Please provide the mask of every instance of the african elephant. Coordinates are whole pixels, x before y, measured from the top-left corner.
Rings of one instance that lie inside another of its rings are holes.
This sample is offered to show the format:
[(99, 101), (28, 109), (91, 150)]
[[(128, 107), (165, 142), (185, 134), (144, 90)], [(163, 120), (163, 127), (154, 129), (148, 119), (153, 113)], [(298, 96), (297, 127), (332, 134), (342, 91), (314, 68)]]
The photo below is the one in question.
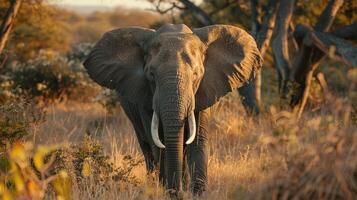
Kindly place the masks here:
[(124, 110), (133, 125), (141, 148), (145, 158), (148, 174), (159, 168), (159, 178), (170, 192), (176, 193), (182, 190), (183, 178), (187, 171), (191, 180), (191, 189), (193, 193), (198, 194), (205, 190), (207, 182), (207, 136), (209, 116), (210, 109), (219, 99), (235, 89), (240, 87), (253, 78), (256, 71), (262, 66), (262, 59), (253, 38), (245, 31), (237, 27), (226, 25), (215, 25), (191, 30), (185, 24), (178, 25), (166, 24), (156, 30), (136, 27), (121, 28), (105, 33), (96, 45), (84, 63), (85, 68), (92, 79), (101, 85), (116, 90)]

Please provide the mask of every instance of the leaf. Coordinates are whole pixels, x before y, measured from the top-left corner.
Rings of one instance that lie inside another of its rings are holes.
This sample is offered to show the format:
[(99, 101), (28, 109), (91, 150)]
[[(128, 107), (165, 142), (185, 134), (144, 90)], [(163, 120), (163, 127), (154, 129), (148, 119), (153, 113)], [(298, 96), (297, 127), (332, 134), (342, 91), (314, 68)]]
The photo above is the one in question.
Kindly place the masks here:
[(89, 159), (85, 159), (83, 163), (82, 171), (82, 175), (85, 177), (89, 177), (91, 174), (91, 168), (90, 161)]
[(35, 181), (31, 180), (30, 179), (27, 183), (27, 190), (29, 193), (31, 197), (35, 197), (35, 199), (38, 198), (38, 199), (42, 199), (44, 195), (44, 191), (41, 188)]
[(55, 158), (55, 155), (52, 155), (50, 160), (46, 163), (44, 162), (47, 155), (54, 151), (55, 149), (55, 147), (51, 147), (39, 146), (33, 158), (33, 161), (36, 168), (37, 169), (41, 172), (45, 171), (51, 165)]
[(0, 183), (0, 198), (1, 196), (3, 200), (11, 200), (13, 199), (11, 195), (11, 194), (3, 183)]
[(62, 170), (61, 169), (52, 183), (57, 196), (57, 200), (68, 200), (72, 199), (71, 196), (71, 181), (66, 171)]
[(10, 159), (14, 161), (22, 168), (26, 167), (27, 166), (28, 156), (26, 153), (27, 148), (28, 144), (24, 144), (20, 142), (16, 142), (12, 148), (9, 154), (10, 154)]
[(20, 174), (20, 172), (16, 171), (12, 176), (12, 180), (14, 181), (15, 187), (17, 191), (18, 192), (22, 192), (24, 190), (25, 186), (24, 180), (23, 179)]

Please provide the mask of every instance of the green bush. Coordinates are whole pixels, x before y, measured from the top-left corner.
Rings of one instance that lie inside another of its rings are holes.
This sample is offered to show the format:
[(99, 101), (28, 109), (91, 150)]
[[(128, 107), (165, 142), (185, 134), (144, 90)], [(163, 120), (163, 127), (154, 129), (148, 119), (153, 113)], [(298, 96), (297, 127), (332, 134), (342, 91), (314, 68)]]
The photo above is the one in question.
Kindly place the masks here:
[(77, 84), (77, 77), (75, 73), (69, 68), (68, 61), (63, 57), (56, 55), (45, 55), (29, 61), (24, 63), (20, 63), (15, 67), (10, 76), (13, 83), (12, 85), (14, 93), (20, 95), (27, 95), (33, 97), (41, 98), (46, 101), (51, 100), (63, 98), (64, 95), (70, 95), (73, 91)]
[(8, 70), (4, 77), (0, 77), (0, 88), (5, 92), (0, 92), (0, 101), (4, 101), (8, 96), (26, 96), (34, 99), (38, 102), (42, 102), (46, 103), (56, 101), (62, 102), (61, 101), (69, 99), (74, 99), (81, 100), (90, 97), (94, 97), (95, 93), (97, 93), (99, 87), (94, 84), (89, 78), (85, 70), (82, 65), (83, 60), (88, 54), (93, 45), (90, 44), (82, 44), (74, 48), (73, 52), (67, 55), (63, 55), (50, 51), (40, 51), (37, 58), (23, 62), (14, 63)]

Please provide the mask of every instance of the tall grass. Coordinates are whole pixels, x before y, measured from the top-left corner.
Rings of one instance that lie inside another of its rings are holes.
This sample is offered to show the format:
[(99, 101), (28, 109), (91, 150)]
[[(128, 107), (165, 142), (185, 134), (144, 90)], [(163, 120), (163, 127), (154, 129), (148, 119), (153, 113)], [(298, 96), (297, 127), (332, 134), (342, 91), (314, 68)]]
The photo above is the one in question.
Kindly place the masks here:
[[(314, 190), (319, 191), (324, 180), (316, 180), (320, 171), (335, 169), (334, 167), (326, 168), (328, 164), (335, 166), (332, 162), (339, 162), (339, 158), (349, 151), (343, 150), (340, 156), (336, 156), (336, 150), (329, 149), (335, 157), (331, 157), (331, 153), (325, 155), (325, 146), (338, 145), (336, 141), (347, 140), (346, 145), (352, 146), (357, 144), (356, 137), (352, 137), (357, 131), (355, 122), (351, 121), (351, 106), (347, 100), (337, 98), (329, 99), (320, 110), (313, 112), (306, 112), (298, 122), (293, 113), (273, 107), (257, 118), (248, 117), (240, 105), (238, 96), (233, 94), (225, 98), (217, 108), (218, 112), (212, 117), (209, 129), (209, 160), (208, 165), (209, 183), (207, 192), (200, 199), (225, 199), (260, 198), (271, 199), (289, 193), (288, 198), (304, 194), (294, 189), (301, 179), (306, 176), (320, 184), (306, 183), (306, 187), (310, 187), (309, 194)], [(48, 107), (46, 121), (36, 132), (35, 143), (48, 144), (64, 143), (73, 144), (80, 143), (87, 134), (99, 141), (112, 162), (117, 166), (123, 165), (125, 156), (130, 155), (134, 160), (142, 162), (132, 169), (132, 173), (139, 182), (137, 185), (125, 184), (119, 184), (115, 181), (108, 182), (105, 188), (96, 182), (90, 180), (85, 182), (86, 186), (79, 189), (74, 184), (73, 195), (76, 199), (166, 199), (164, 191), (155, 178), (146, 176), (143, 158), (131, 125), (122, 110), (118, 109), (116, 113), (110, 115), (98, 104), (87, 104), (72, 102)], [(349, 156), (345, 163), (355, 163), (356, 157)], [(334, 180), (337, 186), (338, 180), (333, 178), (325, 180)], [(185, 198), (193, 198), (188, 192)]]
[[(216, 111), (209, 124), (209, 132), (208, 189), (201, 197), (194, 197), (188, 192), (183, 195), (188, 199), (295, 199), (353, 199), (357, 194), (357, 146), (356, 99), (355, 90), (357, 81), (356, 70), (348, 74), (351, 87), (345, 97), (337, 97), (331, 94), (321, 96), (318, 102), (312, 102), (298, 121), (294, 112), (279, 107), (269, 106), (257, 117), (246, 116), (237, 94), (231, 94), (224, 98), (216, 107)], [(61, 161), (71, 179), (70, 186), (71, 198), (76, 199), (169, 199), (155, 176), (146, 174), (144, 160), (131, 124), (120, 108), (109, 112), (99, 103), (69, 101), (65, 103), (53, 104), (44, 109), (45, 121), (26, 130), (30, 136), (28, 140), (36, 146), (41, 145), (66, 147), (60, 149), (65, 153)], [(45, 199), (55, 199), (54, 191), (50, 186), (44, 195)], [(274, 105), (278, 105), (276, 99), (269, 99)], [(115, 178), (118, 171), (120, 179)]]

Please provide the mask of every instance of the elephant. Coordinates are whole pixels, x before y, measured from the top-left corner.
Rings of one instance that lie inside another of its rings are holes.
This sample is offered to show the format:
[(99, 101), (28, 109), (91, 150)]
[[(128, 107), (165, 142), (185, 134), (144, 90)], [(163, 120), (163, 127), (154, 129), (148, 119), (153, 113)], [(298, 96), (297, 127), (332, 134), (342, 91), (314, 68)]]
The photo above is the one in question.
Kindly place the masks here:
[(158, 172), (159, 179), (170, 193), (175, 195), (183, 191), (186, 179), (191, 181), (189, 187), (193, 194), (199, 195), (207, 189), (207, 144), (209, 119), (217, 102), (228, 93), (243, 86), (255, 77), (255, 73), (262, 67), (262, 58), (253, 37), (241, 28), (229, 25), (215, 25), (192, 29), (183, 24), (165, 24), (156, 30), (139, 27), (129, 27), (119, 28), (105, 33), (96, 44), (83, 64), (91, 78), (100, 85), (117, 91), (122, 107), (132, 124), (145, 160), (147, 172), (151, 173)]

